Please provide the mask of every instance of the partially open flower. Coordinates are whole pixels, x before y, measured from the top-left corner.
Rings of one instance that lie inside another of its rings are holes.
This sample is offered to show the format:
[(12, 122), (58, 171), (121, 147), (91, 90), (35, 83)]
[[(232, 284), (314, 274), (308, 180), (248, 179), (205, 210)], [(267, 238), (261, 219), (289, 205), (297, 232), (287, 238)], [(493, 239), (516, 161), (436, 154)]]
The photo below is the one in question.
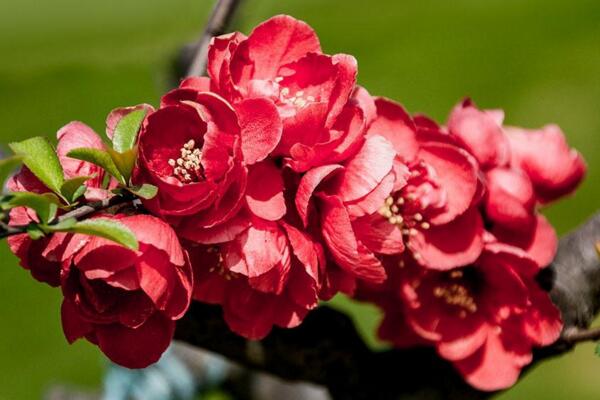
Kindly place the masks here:
[[(66, 156), (69, 151), (76, 148), (85, 147), (99, 149), (105, 149), (105, 145), (97, 134), (88, 126), (80, 122), (71, 122), (59, 130), (57, 134), (58, 142), (57, 151), (58, 157), (63, 169), (65, 179), (81, 176), (87, 176), (92, 177), (84, 183), (86, 187), (85, 198), (92, 201), (110, 197), (110, 192), (102, 187), (105, 174), (103, 169), (91, 163), (70, 158)], [(20, 264), (31, 272), (33, 278), (57, 287), (60, 283), (60, 260), (70, 234), (57, 233), (34, 241), (26, 234), (14, 235), (7, 239), (10, 249), (20, 260)], [(25, 165), (22, 170), (9, 180), (7, 184), (9, 191), (14, 192), (26, 191), (40, 194), (51, 192)], [(10, 225), (16, 226), (25, 225), (38, 219), (33, 210), (23, 207), (18, 207), (11, 210), (10, 215)]]
[(102, 238), (76, 234), (70, 241), (63, 255), (63, 268), (61, 280), (63, 294), (62, 319), (65, 335), (70, 343), (83, 337), (95, 344), (114, 362), (129, 368), (143, 368), (157, 361), (171, 342), (176, 320), (182, 317), (190, 304), (193, 284), (191, 268), (174, 232), (165, 222), (149, 215), (119, 216), (106, 216), (101, 217), (116, 219), (130, 229), (136, 236), (139, 243), (139, 251), (134, 251)]
[(522, 170), (530, 177), (538, 200), (543, 203), (547, 203), (572, 192), (579, 184), (585, 175), (586, 169), (585, 162), (580, 154), (569, 146), (561, 129), (555, 125), (548, 125), (538, 130), (530, 130), (512, 127), (504, 128), (511, 145), (511, 166)]

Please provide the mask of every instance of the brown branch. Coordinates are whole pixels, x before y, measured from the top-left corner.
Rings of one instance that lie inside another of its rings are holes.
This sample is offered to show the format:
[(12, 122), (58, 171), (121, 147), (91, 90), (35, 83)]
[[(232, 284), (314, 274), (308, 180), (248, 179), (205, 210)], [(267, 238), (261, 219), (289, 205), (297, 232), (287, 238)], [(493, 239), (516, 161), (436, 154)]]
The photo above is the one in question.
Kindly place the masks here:
[[(424, 399), (428, 400), (447, 399), (484, 399), (494, 394), (480, 392), (468, 386), (449, 363), (439, 358), (433, 349), (417, 348), (405, 350), (372, 351), (364, 343), (351, 320), (344, 314), (327, 307), (321, 307), (309, 314), (303, 324), (293, 329), (276, 329), (266, 338), (259, 342), (248, 341), (232, 333), (223, 320), (220, 307), (196, 303), (178, 324), (176, 332), (177, 339), (221, 354), (247, 367), (268, 372), (285, 379), (310, 381), (328, 387), (334, 399)], [(534, 365), (546, 358), (565, 353), (581, 340), (596, 340), (600, 334), (600, 329), (585, 330), (600, 308), (600, 261), (594, 247), (596, 241), (600, 239), (600, 212), (579, 229), (560, 240), (559, 251), (554, 262), (540, 278), (540, 282), (549, 290), (554, 302), (561, 310), (566, 325), (562, 338), (552, 346), (536, 350)]]
[(213, 9), (205, 29), (200, 39), (195, 46), (194, 51), (195, 55), (187, 71), (186, 76), (199, 76), (205, 73), (206, 68), (208, 47), (212, 38), (219, 35), (223, 34), (232, 19), (235, 12), (242, 0), (218, 0)]
[(600, 341), (600, 327), (596, 327), (594, 328), (584, 329), (576, 328), (572, 328), (564, 331), (561, 339), (568, 343), (573, 345), (579, 343), (591, 341)]

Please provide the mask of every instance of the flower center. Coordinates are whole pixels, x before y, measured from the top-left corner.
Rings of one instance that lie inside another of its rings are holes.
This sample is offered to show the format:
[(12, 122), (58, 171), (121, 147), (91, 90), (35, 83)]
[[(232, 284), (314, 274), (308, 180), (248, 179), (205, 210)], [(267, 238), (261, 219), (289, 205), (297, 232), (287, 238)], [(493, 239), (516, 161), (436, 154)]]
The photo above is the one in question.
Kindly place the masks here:
[(219, 275), (224, 279), (228, 281), (238, 277), (238, 274), (227, 269), (224, 264), (224, 259), (222, 254), (217, 246), (214, 246), (207, 249), (207, 252), (217, 255), (218, 252), (218, 257), (216, 261), (216, 264), (210, 267), (209, 270), (210, 273), (215, 273)]
[(461, 308), (460, 316), (462, 318), (466, 317), (467, 313), (475, 313), (478, 308), (474, 298), (468, 288), (462, 283), (457, 283), (456, 280), (462, 279), (464, 275), (462, 271), (451, 271), (449, 274), (450, 279), (456, 281), (434, 287), (433, 294), (436, 298), (441, 298), (446, 304)]
[(201, 159), (202, 153), (201, 149), (196, 147), (194, 139), (191, 139), (183, 145), (180, 150), (180, 157), (176, 159), (169, 159), (168, 163), (173, 169), (173, 176), (180, 180), (183, 183), (198, 182), (204, 180), (204, 169), (201, 163)]
[[(301, 90), (292, 93), (288, 87), (284, 87), (280, 89), (279, 96), (279, 101), (283, 104), (289, 105), (293, 106), (297, 108), (304, 108), (310, 103), (315, 101), (315, 97), (311, 95), (305, 95), (305, 91)], [(277, 77), (274, 82), (279, 83), (284, 79), (281, 77)]]

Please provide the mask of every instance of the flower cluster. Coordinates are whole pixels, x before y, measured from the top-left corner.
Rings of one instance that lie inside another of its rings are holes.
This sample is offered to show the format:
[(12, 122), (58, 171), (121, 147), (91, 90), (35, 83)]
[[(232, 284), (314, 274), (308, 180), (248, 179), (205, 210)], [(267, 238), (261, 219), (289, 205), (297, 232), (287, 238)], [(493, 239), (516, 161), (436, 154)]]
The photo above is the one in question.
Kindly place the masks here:
[[(557, 242), (553, 228), (538, 211), (539, 207), (573, 191), (586, 171), (581, 156), (569, 148), (560, 129), (553, 125), (534, 131), (502, 126), (503, 112), (479, 110), (469, 99), (454, 108), (445, 127), (422, 115), (410, 115), (397, 102), (372, 96), (356, 83), (357, 63), (351, 55), (323, 53), (315, 32), (306, 24), (287, 16), (277, 16), (256, 27), (249, 36), (237, 32), (212, 39), (208, 56), (208, 77), (192, 77), (164, 96), (158, 109), (143, 106), (114, 111), (107, 120), (109, 138), (120, 119), (141, 108), (147, 111), (137, 139), (138, 158), (130, 179), (133, 186), (154, 185), (159, 189), (155, 197), (142, 199), (143, 208), (96, 217), (122, 222), (138, 237), (139, 250), (131, 250), (102, 238), (60, 232), (35, 241), (24, 234), (11, 238), (11, 248), (37, 279), (61, 287), (65, 298), (62, 311), (64, 331), (70, 341), (84, 336), (117, 363), (130, 367), (142, 367), (156, 360), (172, 338), (175, 321), (185, 313), (191, 299), (221, 305), (225, 321), (234, 332), (251, 339), (263, 339), (274, 326), (289, 328), (299, 325), (310, 310), (339, 292), (378, 304), (386, 312), (379, 335), (399, 346), (434, 345), (441, 357), (449, 359), (471, 384), (486, 391), (506, 387), (515, 381), (521, 368), (531, 360), (531, 346), (543, 346), (555, 341), (562, 327), (559, 313), (536, 281), (536, 274), (553, 260)], [(59, 132), (58, 152), (66, 176), (93, 175), (87, 182), (86, 200), (110, 197), (113, 184), (96, 165), (64, 156), (74, 147), (103, 148), (103, 142), (86, 126), (74, 122)], [(26, 168), (11, 181), (12, 191), (48, 192)], [(14, 208), (11, 223), (19, 226), (37, 218), (28, 208)]]

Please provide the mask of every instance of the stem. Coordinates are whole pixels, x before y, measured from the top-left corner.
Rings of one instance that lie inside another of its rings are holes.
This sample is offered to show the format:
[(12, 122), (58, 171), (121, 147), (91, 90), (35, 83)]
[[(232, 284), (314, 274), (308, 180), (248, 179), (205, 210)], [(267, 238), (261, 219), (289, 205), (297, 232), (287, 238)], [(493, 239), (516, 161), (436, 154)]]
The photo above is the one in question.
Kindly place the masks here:
[[(133, 203), (135, 199), (129, 196), (113, 196), (113, 197), (78, 207), (58, 217), (54, 222), (59, 223), (71, 218), (78, 220), (100, 211), (102, 211), (112, 207), (129, 203)], [(26, 233), (29, 225), (11, 226), (1, 221), (0, 226), (0, 238), (4, 238), (15, 235)]]
[(205, 29), (199, 41), (196, 45), (195, 56), (187, 72), (186, 76), (200, 76), (206, 71), (208, 47), (212, 38), (223, 33), (230, 22), (237, 8), (240, 4), (242, 0), (218, 0), (214, 7)]

